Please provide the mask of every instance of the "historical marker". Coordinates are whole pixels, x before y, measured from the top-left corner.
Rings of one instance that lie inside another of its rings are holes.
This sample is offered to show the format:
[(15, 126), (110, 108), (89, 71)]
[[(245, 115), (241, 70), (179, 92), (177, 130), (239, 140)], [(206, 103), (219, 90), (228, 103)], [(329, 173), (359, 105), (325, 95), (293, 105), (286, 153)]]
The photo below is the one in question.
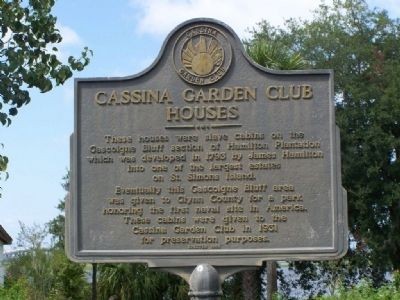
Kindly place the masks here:
[(204, 262), (217, 266), (256, 265), (267, 259), (331, 259), (340, 257), (347, 251), (347, 212), (345, 192), (341, 186), (339, 136), (334, 117), (333, 74), (330, 70), (286, 71), (271, 71), (256, 65), (246, 55), (239, 39), (230, 28), (219, 22), (207, 19), (197, 19), (183, 23), (168, 36), (156, 61), (142, 73), (127, 78), (88, 78), (75, 80), (75, 130), (72, 140), (72, 185), (67, 214), (68, 251), (71, 258), (85, 262), (146, 262), (153, 267), (194, 266)]

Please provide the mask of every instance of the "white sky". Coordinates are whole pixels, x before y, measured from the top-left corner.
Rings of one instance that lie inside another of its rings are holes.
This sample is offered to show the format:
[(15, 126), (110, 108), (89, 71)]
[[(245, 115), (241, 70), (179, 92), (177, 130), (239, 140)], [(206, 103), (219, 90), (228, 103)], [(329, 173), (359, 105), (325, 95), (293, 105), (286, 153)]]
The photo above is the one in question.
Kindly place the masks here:
[(166, 35), (169, 31), (181, 22), (191, 18), (202, 17), (216, 18), (224, 22), (233, 28), (240, 37), (244, 37), (246, 33), (246, 28), (252, 28), (255, 24), (263, 19), (267, 19), (271, 24), (282, 25), (284, 20), (290, 17), (296, 17), (309, 18), (311, 14), (311, 10), (318, 6), (319, 1), (315, 0), (304, 0), (300, 1), (286, 0), (275, 1), (267, 0), (249, 0), (245, 1), (241, 0), (190, 0), (186, 1), (174, 0), (153, 0), (147, 1), (131, 0), (131, 5), (139, 9), (139, 19), (136, 30), (142, 34), (150, 34), (162, 37)]
[[(74, 75), (80, 77), (123, 76), (137, 73), (150, 65), (158, 53), (165, 36), (178, 24), (190, 18), (201, 17), (215, 18), (224, 22), (235, 30), (241, 39), (246, 37), (246, 30), (253, 27), (264, 18), (274, 25), (282, 25), (284, 20), (291, 17), (307, 19), (320, 2), (313, 0), (176, 0), (118, 0), (112, 1), (66, 0), (56, 2), (54, 14), (58, 16), (59, 26), (64, 39), (59, 51), (64, 59), (72, 54), (78, 55), (85, 44), (94, 51), (94, 56), (90, 65), (85, 71)], [(43, 224), (49, 221), (58, 214), (56, 206), (65, 193), (59, 184), (69, 165), (69, 136), (73, 130), (73, 83), (71, 79), (65, 86), (57, 88), (46, 94), (41, 94), (36, 91), (31, 93), (32, 102), (17, 115), (9, 128), (0, 127), (0, 143), (6, 144), (3, 153), (9, 156), (10, 160), (9, 170), (10, 176), (9, 180), (1, 183), (3, 197), (0, 201), (0, 223), (16, 241), (19, 230), (18, 219), (29, 225), (34, 223)], [(393, 17), (400, 16), (399, 0), (368, 0), (372, 7), (376, 6), (387, 9)]]

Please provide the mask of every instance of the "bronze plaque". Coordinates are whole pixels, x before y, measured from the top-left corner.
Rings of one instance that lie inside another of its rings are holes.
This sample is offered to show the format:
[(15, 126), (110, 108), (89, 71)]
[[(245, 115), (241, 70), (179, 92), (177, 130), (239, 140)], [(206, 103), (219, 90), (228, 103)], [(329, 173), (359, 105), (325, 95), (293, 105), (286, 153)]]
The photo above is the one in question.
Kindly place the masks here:
[(142, 73), (124, 78), (88, 78), (75, 80), (75, 131), (72, 138), (71, 154), (72, 174), (71, 199), (67, 206), (67, 249), (71, 259), (87, 262), (146, 262), (152, 267), (191, 266), (205, 262), (217, 266), (259, 265), (265, 259), (331, 259), (340, 257), (347, 251), (347, 219), (346, 196), (341, 184), (339, 136), (334, 117), (333, 74), (330, 70), (274, 71), (258, 66), (248, 58), (239, 39), (229, 27), (215, 20), (196, 19), (181, 24), (168, 36), (156, 61)]

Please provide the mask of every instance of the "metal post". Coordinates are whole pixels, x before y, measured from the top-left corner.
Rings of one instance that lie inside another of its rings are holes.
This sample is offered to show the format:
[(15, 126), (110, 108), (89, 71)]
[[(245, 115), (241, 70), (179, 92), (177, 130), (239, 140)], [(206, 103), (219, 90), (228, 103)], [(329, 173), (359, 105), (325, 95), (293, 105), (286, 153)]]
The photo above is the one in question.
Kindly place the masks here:
[(97, 300), (97, 263), (92, 263), (92, 300)]
[(195, 268), (190, 277), (189, 282), (190, 289), (188, 294), (191, 300), (220, 300), (222, 295), (221, 283), (218, 272), (214, 267), (208, 264), (200, 264)]

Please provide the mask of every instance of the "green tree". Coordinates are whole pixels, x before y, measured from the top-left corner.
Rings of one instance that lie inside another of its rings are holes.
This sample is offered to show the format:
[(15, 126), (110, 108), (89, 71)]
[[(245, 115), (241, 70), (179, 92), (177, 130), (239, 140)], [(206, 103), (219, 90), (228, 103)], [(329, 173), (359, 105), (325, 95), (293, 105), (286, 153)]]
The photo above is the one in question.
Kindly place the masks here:
[(20, 279), (11, 286), (7, 287), (0, 287), (0, 299), (15, 300), (24, 300), (28, 299), (29, 295), (28, 290), (28, 284), (26, 279)]
[[(11, 117), (16, 115), (22, 106), (27, 104), (32, 100), (28, 91), (32, 88), (37, 88), (43, 93), (50, 91), (54, 85), (62, 84), (71, 77), (74, 71), (81, 71), (89, 64), (92, 51), (85, 47), (78, 58), (70, 56), (67, 63), (63, 63), (59, 58), (57, 45), (63, 40), (56, 26), (56, 17), (51, 13), (55, 0), (0, 0), (0, 123), (4, 126), (9, 126), (11, 122)], [(0, 153), (0, 180), (8, 176), (7, 169), (8, 157)]]
[[(118, 299), (139, 299), (152, 300), (150, 299), (181, 300), (188, 299), (188, 287), (182, 279), (176, 276), (169, 274), (151, 270), (144, 265), (132, 264), (99, 264), (99, 273), (98, 286), (100, 299), (104, 299), (108, 300), (109, 297), (115, 295), (119, 297)], [(70, 171), (63, 177), (62, 186), (66, 192), (65, 198), (59, 202), (58, 207), (61, 213), (47, 224), (49, 231), (53, 238), (53, 250), (62, 264), (57, 264), (53, 271), (57, 280), (57, 289), (53, 292), (62, 293), (63, 296), (69, 295), (74, 299), (81, 299), (76, 295), (86, 295), (87, 290), (83, 288), (84, 294), (76, 294), (79, 290), (79, 286), (88, 286), (80, 282), (83, 272), (84, 264), (79, 264), (68, 261), (64, 254), (65, 238), (65, 217), (64, 212), (65, 206), (65, 202), (69, 200)]]
[(52, 272), (54, 273), (55, 283), (52, 293), (54, 297), (64, 297), (66, 299), (88, 299), (89, 287), (85, 279), (85, 264), (76, 263), (69, 260), (66, 256), (64, 248), (65, 248), (65, 203), (69, 198), (70, 173), (68, 170), (67, 173), (62, 179), (62, 183), (61, 184), (67, 194), (62, 201), (61, 199), (57, 207), (61, 213), (47, 223), (48, 231), (52, 236), (53, 243), (51, 251), (53, 259)]
[(281, 70), (296, 70), (303, 69), (307, 66), (306, 62), (300, 54), (293, 51), (286, 46), (278, 40), (271, 36), (267, 37), (258, 36), (257, 38), (250, 41), (245, 41), (245, 49), (249, 56), (257, 63), (262, 66), (270, 69)]
[[(394, 20), (388, 17), (386, 10), (370, 9), (364, 0), (334, 0), (332, 5), (321, 4), (310, 21), (298, 20), (288, 20), (284, 28), (274, 28), (264, 21), (253, 31), (251, 42), (264, 38), (275, 40), (294, 52), (300, 54), (312, 68), (334, 69), (335, 76), (336, 119), (341, 131), (342, 175), (343, 185), (348, 192), (349, 223), (351, 248), (340, 269), (346, 268), (344, 279), (350, 283), (358, 278), (360, 273), (350, 269), (356, 270), (360, 268), (377, 283), (383, 280), (385, 271), (400, 268), (400, 238), (398, 234), (400, 227), (400, 212), (399, 208), (400, 192), (400, 125), (399, 121), (400, 107), (400, 24), (398, 19)], [(320, 264), (316, 270), (335, 271), (336, 266)]]
[[(8, 161), (8, 157), (4, 155), (0, 154), (0, 180), (4, 180), (7, 179), (8, 175), (7, 169)], [(3, 144), (0, 144), (1, 148), (3, 148)], [(1, 192), (0, 194), (0, 199), (1, 197)], [(1, 186), (0, 189), (1, 191)]]
[(56, 85), (62, 84), (71, 77), (74, 70), (81, 71), (89, 62), (91, 51), (86, 48), (81, 52), (81, 57), (77, 58), (70, 56), (67, 64), (62, 63), (57, 56), (58, 48), (55, 46), (63, 40), (56, 26), (56, 17), (51, 14), (51, 10), (55, 3), (55, 0), (31, 0), (27, 1), (17, 0), (0, 0), (0, 97), (2, 101), (0, 108), (0, 122), (4, 125), (9, 125), (11, 121), (10, 116), (15, 116), (21, 106), (29, 103), (31, 99), (27, 88), (37, 87), (41, 92), (48, 92)]
[[(16, 258), (12, 259), (7, 267), (5, 295), (9, 295), (10, 299), (51, 299), (55, 300), (74, 299), (88, 299), (89, 295), (89, 286), (86, 281), (85, 270), (85, 265), (72, 262), (66, 257), (64, 249), (64, 226), (65, 219), (63, 213), (65, 201), (60, 201), (59, 207), (61, 214), (51, 221), (45, 226), (37, 226), (39, 225), (27, 226), (20, 222), (21, 229), (17, 239), (18, 245), (24, 249)], [(47, 249), (43, 248), (43, 243), (50, 232), (53, 236), (53, 246)], [(69, 179), (69, 172), (63, 179), (62, 187), (68, 191)]]
[(52, 261), (51, 268), (54, 275), (54, 285), (53, 285), (49, 295), (49, 299), (71, 299), (82, 300), (89, 299), (90, 291), (88, 282), (87, 283), (84, 269), (85, 265), (72, 262), (66, 257), (64, 249), (53, 249), (51, 252), (51, 257)]
[(88, 299), (89, 291), (88, 285), (85, 279), (85, 274), (82, 265), (73, 263), (67, 259), (63, 250), (55, 249), (50, 250), (48, 249), (39, 248), (20, 253), (17, 257), (13, 258), (7, 267), (4, 293), (8, 295), (21, 295), (20, 298), (16, 297), (16, 299), (33, 300), (52, 299), (56, 300), (73, 299)]
[(160, 299), (171, 300), (184, 300), (188, 299), (188, 288), (182, 279), (174, 275), (151, 270), (143, 264), (101, 264), (99, 272), (99, 293), (100, 299), (108, 300), (110, 296), (115, 296), (121, 300), (156, 300)]
[(11, 287), (23, 279), (28, 283), (27, 287), (28, 291), (29, 299), (44, 299), (51, 289), (53, 279), (50, 270), (51, 261), (46, 250), (42, 248), (42, 244), (47, 235), (47, 230), (45, 226), (34, 225), (32, 226), (28, 226), (20, 222), (20, 232), (18, 235), (17, 242), (18, 246), (23, 248), (26, 250), (17, 255), (17, 257), (12, 260), (7, 267), (6, 276), (6, 284)]
[(52, 236), (53, 240), (53, 247), (60, 249), (65, 249), (65, 202), (68, 201), (69, 197), (70, 173), (68, 170), (67, 173), (62, 179), (62, 183), (61, 184), (66, 193), (64, 199), (59, 201), (57, 208), (60, 212), (60, 214), (50, 221), (47, 224), (49, 232)]
[[(343, 184), (348, 191), (350, 231), (358, 249), (367, 248), (373, 252), (371, 256), (375, 266), (384, 265), (398, 269), (400, 265), (400, 240), (398, 233), (400, 226), (400, 212), (398, 208), (400, 197), (400, 163), (398, 159), (400, 142), (400, 125), (397, 120), (400, 112), (399, 90), (400, 74), (400, 27), (399, 20), (391, 20), (385, 11), (377, 10), (370, 10), (365, 2), (360, 0), (335, 1), (333, 8), (321, 6), (314, 21), (304, 22), (302, 26), (295, 22), (291, 23), (290, 32), (292, 44), (302, 44), (301, 53), (317, 68), (333, 68), (335, 72), (335, 89), (337, 101), (337, 121), (341, 131), (343, 175)], [(301, 34), (302, 40), (294, 37)]]

